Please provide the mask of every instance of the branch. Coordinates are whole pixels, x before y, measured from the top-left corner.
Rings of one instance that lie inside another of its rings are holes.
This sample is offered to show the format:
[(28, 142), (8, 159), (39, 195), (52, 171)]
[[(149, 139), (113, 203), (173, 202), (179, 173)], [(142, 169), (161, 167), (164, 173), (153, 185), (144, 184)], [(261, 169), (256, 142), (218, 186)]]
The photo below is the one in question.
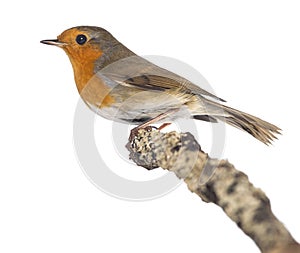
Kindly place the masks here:
[(149, 130), (140, 129), (132, 142), (127, 144), (127, 147), (130, 152), (130, 158), (137, 164), (147, 169), (151, 169), (159, 167), (174, 172), (178, 178), (183, 179), (191, 192), (196, 193), (204, 202), (212, 202), (221, 207), (226, 214), (235, 222), (240, 229), (254, 241), (263, 253), (299, 253), (300, 249), (299, 245), (284, 226), (274, 215), (271, 210), (270, 201), (262, 190), (254, 187), (249, 181), (247, 175), (240, 171), (236, 170), (234, 166), (226, 160), (221, 160), (210, 158), (207, 154), (202, 151), (200, 146), (190, 133), (180, 133), (175, 132), (163, 133), (157, 130)]

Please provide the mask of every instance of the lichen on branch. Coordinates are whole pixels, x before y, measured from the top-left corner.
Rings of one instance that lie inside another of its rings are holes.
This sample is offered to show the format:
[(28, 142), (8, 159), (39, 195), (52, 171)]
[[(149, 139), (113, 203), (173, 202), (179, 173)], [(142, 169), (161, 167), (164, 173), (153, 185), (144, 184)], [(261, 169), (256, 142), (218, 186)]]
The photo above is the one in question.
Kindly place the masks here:
[(300, 247), (285, 227), (275, 216), (272, 212), (269, 200), (263, 191), (255, 187), (249, 181), (247, 175), (237, 169), (227, 160), (220, 160), (209, 157), (206, 153), (202, 151), (200, 146), (190, 133), (179, 133), (175, 132), (163, 133), (155, 129), (140, 129), (132, 142), (128, 143), (127, 147), (130, 152), (130, 158), (138, 165), (148, 169), (160, 168), (174, 172), (178, 178), (183, 179), (190, 191), (195, 192), (204, 202), (212, 202), (222, 208), (229, 218), (233, 220), (241, 230), (255, 242), (262, 252), (267, 253), (271, 253), (300, 252)]

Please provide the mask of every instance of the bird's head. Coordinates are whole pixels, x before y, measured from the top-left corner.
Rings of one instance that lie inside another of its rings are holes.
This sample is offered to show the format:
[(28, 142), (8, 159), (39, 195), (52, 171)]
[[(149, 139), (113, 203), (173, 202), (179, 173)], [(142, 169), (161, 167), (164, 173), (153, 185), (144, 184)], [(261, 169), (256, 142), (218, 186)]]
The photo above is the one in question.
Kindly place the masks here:
[(56, 39), (46, 40), (42, 40), (41, 43), (49, 45), (53, 45), (62, 48), (68, 56), (72, 64), (76, 83), (78, 88), (82, 88), (92, 76), (104, 67), (120, 59), (134, 55), (133, 53), (114, 38), (109, 32), (102, 28), (93, 26), (78, 26), (66, 30), (59, 35)]

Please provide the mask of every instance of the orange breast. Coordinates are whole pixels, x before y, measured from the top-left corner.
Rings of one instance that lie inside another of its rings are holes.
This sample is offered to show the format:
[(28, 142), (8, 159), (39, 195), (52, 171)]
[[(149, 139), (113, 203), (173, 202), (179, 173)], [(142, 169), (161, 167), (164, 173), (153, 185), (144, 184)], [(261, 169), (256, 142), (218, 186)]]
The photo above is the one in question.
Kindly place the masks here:
[(69, 57), (73, 68), (76, 85), (79, 93), (84, 100), (89, 103), (97, 107), (105, 107), (110, 105), (114, 102), (114, 98), (109, 94), (110, 88), (105, 84), (106, 83), (94, 74), (94, 62), (102, 55), (102, 51), (91, 47), (90, 48), (84, 47), (81, 52), (77, 47), (76, 53), (68, 50), (68, 48), (65, 50)]

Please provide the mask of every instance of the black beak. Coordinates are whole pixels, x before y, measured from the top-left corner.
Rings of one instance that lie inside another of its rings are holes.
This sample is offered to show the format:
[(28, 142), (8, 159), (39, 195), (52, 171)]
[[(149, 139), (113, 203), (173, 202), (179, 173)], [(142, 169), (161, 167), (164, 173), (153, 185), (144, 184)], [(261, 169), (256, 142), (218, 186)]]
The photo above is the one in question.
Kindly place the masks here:
[(66, 43), (62, 42), (58, 41), (60, 40), (55, 39), (53, 40), (43, 40), (39, 42), (44, 44), (51, 45), (52, 45), (60, 47), (62, 47), (66, 45)]

